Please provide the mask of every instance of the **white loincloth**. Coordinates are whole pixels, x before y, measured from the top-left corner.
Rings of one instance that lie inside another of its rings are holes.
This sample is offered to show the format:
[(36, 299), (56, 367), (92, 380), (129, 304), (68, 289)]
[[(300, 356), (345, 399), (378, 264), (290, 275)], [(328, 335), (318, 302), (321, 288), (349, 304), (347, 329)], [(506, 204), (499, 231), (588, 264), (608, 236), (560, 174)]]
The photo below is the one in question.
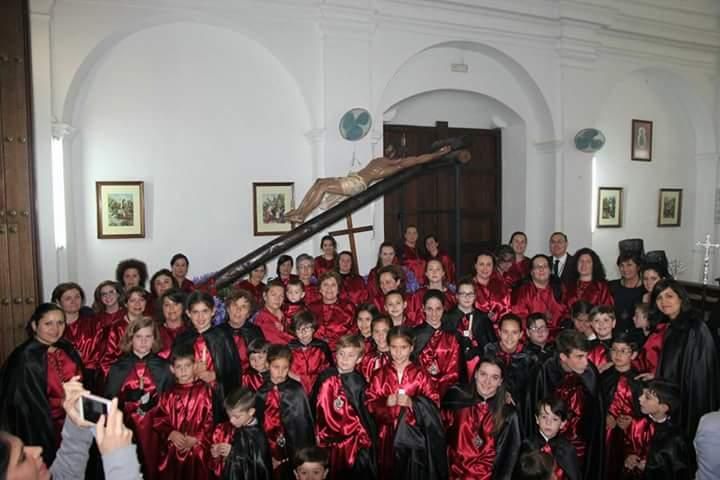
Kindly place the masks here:
[(325, 193), (322, 201), (318, 208), (322, 210), (330, 209), (349, 197), (353, 196), (366, 190), (368, 187), (363, 178), (357, 172), (352, 172), (345, 177), (338, 177), (334, 178), (340, 183), (342, 194), (335, 194)]

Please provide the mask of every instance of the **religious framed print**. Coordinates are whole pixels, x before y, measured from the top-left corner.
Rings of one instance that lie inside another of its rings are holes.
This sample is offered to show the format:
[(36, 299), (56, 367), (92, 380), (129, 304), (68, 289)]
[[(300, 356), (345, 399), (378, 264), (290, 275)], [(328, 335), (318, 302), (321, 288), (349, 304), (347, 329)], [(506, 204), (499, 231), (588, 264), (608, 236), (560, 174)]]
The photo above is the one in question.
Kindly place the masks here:
[(631, 158), (635, 161), (651, 161), (652, 159), (653, 122), (652, 121), (632, 119), (631, 144)]
[(290, 222), (286, 222), (284, 218), (286, 213), (293, 209), (294, 183), (290, 182), (282, 183), (258, 182), (253, 182), (253, 204), (254, 236), (276, 235), (288, 232), (292, 230), (293, 226)]
[(99, 239), (112, 239), (145, 238), (144, 193), (144, 181), (97, 181), (96, 186), (97, 210), (97, 234)]
[(596, 226), (599, 228), (618, 228), (622, 226), (622, 204), (623, 188), (619, 187), (600, 187), (598, 190), (597, 217)]
[(658, 227), (676, 227), (681, 225), (682, 193), (682, 189), (660, 189), (658, 209)]

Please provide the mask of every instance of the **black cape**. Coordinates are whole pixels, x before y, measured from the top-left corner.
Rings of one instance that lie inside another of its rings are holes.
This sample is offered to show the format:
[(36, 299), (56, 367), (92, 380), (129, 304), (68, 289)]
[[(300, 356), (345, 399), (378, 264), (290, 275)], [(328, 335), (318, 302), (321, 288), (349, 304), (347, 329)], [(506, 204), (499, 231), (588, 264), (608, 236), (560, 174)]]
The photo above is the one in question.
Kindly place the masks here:
[(181, 333), (174, 341), (173, 348), (180, 346), (192, 349), (197, 337), (202, 335), (207, 345), (216, 373), (217, 385), (213, 390), (213, 410), (215, 423), (219, 423), (225, 419), (226, 415), (223, 404), (224, 396), (241, 384), (241, 366), (239, 354), (231, 335), (224, 330), (213, 327), (200, 334), (193, 326)]
[[(511, 395), (520, 413), (524, 411), (522, 405), (525, 400), (527, 386), (530, 380), (530, 373), (535, 366), (537, 357), (523, 350), (523, 351), (512, 354), (510, 364), (505, 364), (505, 371), (503, 381), (505, 388)], [(484, 357), (498, 358), (498, 353), (501, 348), (498, 342), (485, 345)]]
[(413, 399), (413, 408), (416, 420), (416, 426), (411, 426), (405, 421), (406, 407), (402, 409), (393, 441), (395, 453), (395, 460), (393, 477), (397, 480), (447, 480), (449, 475), (444, 426), (436, 405), (429, 399), (421, 395), (416, 395)]
[[(580, 466), (575, 447), (572, 444), (564, 435), (558, 435), (548, 441), (536, 430), (530, 437), (523, 442), (522, 450), (523, 452), (539, 450), (548, 443), (552, 451), (552, 455), (556, 463), (565, 473), (567, 480), (582, 480), (582, 476)], [(611, 477), (615, 479), (620, 477)]]
[(671, 420), (661, 423), (655, 423), (655, 433), (650, 443), (644, 474), (644, 478), (650, 480), (688, 480), (694, 477), (692, 468), (691, 470), (689, 448), (681, 428), (674, 426)]
[[(520, 451), (521, 439), (519, 420), (517, 411), (514, 407), (503, 402), (503, 406), (504, 425), (495, 436), (496, 455), (493, 467), (493, 480), (510, 480)], [(472, 407), (485, 400), (477, 394), (476, 386), (461, 386), (457, 385), (450, 388), (442, 400), (442, 410), (458, 410)], [(487, 400), (491, 410), (496, 411), (498, 398), (494, 397)]]
[(268, 442), (260, 423), (255, 421), (255, 424), (236, 429), (232, 441), (232, 446), (229, 454), (225, 461), (221, 476), (221, 480), (272, 480), (272, 462)]
[[(478, 347), (473, 347), (470, 338), (459, 335), (457, 336), (461, 346), (461, 350), (466, 361), (482, 356), (485, 345), (497, 341), (497, 338), (490, 320), (487, 313), (474, 309), (472, 313), (473, 318), (472, 327), (472, 336), (478, 343)], [(461, 321), (466, 314), (456, 307), (443, 315), (443, 329), (457, 333)]]
[[(579, 424), (579, 433), (587, 443), (583, 469), (583, 479), (588, 480), (599, 480), (604, 478), (605, 458), (604, 446), (605, 424), (605, 408), (600, 385), (598, 371), (592, 363), (588, 361), (588, 367), (580, 377), (585, 388), (585, 413)], [(531, 374), (524, 406), (524, 415), (521, 416), (524, 426), (523, 430), (526, 435), (533, 431), (535, 427), (535, 411), (537, 403), (542, 399), (554, 393), (557, 386), (561, 384), (565, 373), (560, 364), (559, 355), (557, 354), (544, 363), (536, 367)]]
[[(112, 398), (118, 395), (125, 381), (137, 362), (141, 359), (133, 353), (128, 353), (119, 358), (110, 368), (106, 382), (105, 389), (105, 397)], [(145, 357), (145, 361), (153, 380), (156, 385), (158, 395), (163, 392), (170, 389), (174, 383), (174, 377), (171, 372), (169, 362), (152, 353)], [(131, 400), (137, 401), (143, 395), (143, 391), (139, 390), (130, 394)], [(157, 397), (152, 399), (145, 409), (148, 410), (154, 406), (157, 402)], [(136, 393), (138, 398), (132, 398)]]
[[(26, 445), (39, 446), (43, 447), (42, 457), (46, 465), (51, 465), (56, 455), (56, 436), (50, 414), (50, 408), (47, 397), (47, 353), (49, 346), (34, 339), (29, 339), (15, 349), (8, 358), (0, 371), (0, 429), (7, 431), (21, 438)], [(83, 365), (79, 355), (70, 342), (65, 339), (61, 339), (53, 345), (64, 351), (82, 371)]]
[[(286, 435), (286, 442), (287, 458), (292, 459), (297, 450), (315, 445), (314, 424), (314, 416), (308, 399), (301, 384), (294, 379), (288, 378), (287, 380), (277, 385), (280, 391), (280, 405), (281, 419)], [(265, 399), (274, 385), (268, 378), (256, 393), (256, 416), (260, 425), (263, 426)], [(294, 478), (290, 462), (286, 462), (282, 478), (290, 480)]]
[(554, 343), (548, 343), (542, 348), (538, 345), (531, 342), (528, 342), (525, 346), (523, 351), (528, 354), (534, 357), (534, 364), (540, 364), (544, 363), (548, 359), (555, 355), (555, 348)]
[(666, 331), (656, 377), (673, 382), (680, 386), (681, 394), (681, 405), (679, 415), (676, 415), (676, 423), (683, 426), (687, 438), (694, 438), (700, 418), (705, 414), (720, 409), (720, 363), (716, 346), (710, 331), (703, 321), (692, 312), (688, 312), (671, 321)]
[(337, 367), (330, 367), (321, 373), (316, 382), (311, 401), (312, 408), (317, 409), (317, 393), (324, 382), (328, 379), (339, 375), (348, 400), (357, 413), (363, 426), (367, 431), (372, 443), (370, 451), (365, 450), (360, 452), (351, 471), (340, 473), (343, 479), (361, 480), (366, 479), (371, 480), (377, 478), (378, 472), (376, 458), (378, 433), (376, 425), (365, 404), (365, 391), (368, 385), (362, 374), (356, 371), (349, 373), (339, 374)]
[(249, 346), (251, 342), (257, 339), (265, 339), (261, 329), (256, 325), (246, 321), (241, 328), (234, 328), (227, 322), (217, 325), (219, 329), (226, 331), (231, 337), (238, 334), (242, 336), (247, 346)]

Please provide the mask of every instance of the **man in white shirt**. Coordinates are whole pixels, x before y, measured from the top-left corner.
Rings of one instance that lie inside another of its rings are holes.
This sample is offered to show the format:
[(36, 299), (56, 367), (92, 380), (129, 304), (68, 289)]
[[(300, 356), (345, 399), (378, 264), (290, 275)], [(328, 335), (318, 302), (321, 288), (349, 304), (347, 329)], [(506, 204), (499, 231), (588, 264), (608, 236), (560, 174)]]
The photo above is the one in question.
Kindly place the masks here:
[(549, 248), (551, 256), (551, 265), (550, 265), (553, 276), (564, 281), (569, 273), (569, 271), (565, 268), (572, 263), (572, 255), (568, 254), (567, 251), (568, 242), (566, 234), (562, 232), (554, 232), (551, 236), (549, 242)]

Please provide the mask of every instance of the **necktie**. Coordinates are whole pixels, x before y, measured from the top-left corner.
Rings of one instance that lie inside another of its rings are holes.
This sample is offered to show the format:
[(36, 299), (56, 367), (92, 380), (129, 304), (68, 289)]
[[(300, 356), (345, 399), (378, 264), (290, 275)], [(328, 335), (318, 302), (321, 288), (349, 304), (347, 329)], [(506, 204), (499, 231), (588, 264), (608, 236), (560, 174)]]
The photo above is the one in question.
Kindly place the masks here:
[(557, 259), (555, 259), (553, 265), (553, 273), (555, 276), (559, 276), (559, 260)]

